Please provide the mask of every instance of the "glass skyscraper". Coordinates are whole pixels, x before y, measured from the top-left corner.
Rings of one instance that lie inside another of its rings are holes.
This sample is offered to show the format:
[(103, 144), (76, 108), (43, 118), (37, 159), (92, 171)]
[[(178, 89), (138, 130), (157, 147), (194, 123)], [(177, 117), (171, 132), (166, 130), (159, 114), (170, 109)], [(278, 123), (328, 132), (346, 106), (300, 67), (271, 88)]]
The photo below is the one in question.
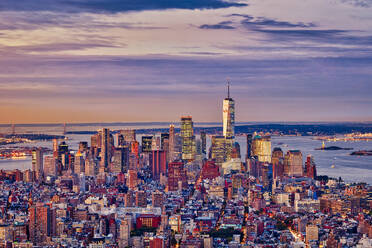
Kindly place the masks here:
[(230, 97), (230, 85), (228, 82), (228, 93), (227, 98), (224, 99), (223, 104), (223, 136), (228, 139), (234, 138), (234, 134), (235, 114), (235, 104), (234, 100)]
[(193, 130), (193, 126), (192, 117), (190, 116), (182, 116), (181, 119), (181, 127), (182, 147), (182, 159), (185, 160), (194, 160), (195, 156), (195, 138)]

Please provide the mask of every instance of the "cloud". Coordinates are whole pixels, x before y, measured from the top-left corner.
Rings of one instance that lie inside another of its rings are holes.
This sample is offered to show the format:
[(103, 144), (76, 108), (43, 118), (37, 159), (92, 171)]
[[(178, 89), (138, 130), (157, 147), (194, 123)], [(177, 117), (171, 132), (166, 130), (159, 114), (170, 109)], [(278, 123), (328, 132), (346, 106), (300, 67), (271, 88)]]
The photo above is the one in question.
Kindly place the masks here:
[(260, 32), (265, 34), (270, 35), (268, 40), (281, 42), (296, 41), (302, 41), (304, 42), (309, 41), (321, 43), (334, 44), (351, 45), (372, 46), (372, 35), (356, 35), (351, 33), (354, 31), (348, 30), (324, 29), (254, 29), (254, 31)]
[(42, 44), (34, 45), (16, 46), (11, 48), (17, 52), (56, 52), (63, 51), (80, 50), (103, 47), (111, 47), (109, 48), (118, 47), (116, 45), (108, 43), (95, 43), (86, 42), (82, 43), (58, 43)]
[(150, 10), (173, 9), (209, 9), (247, 6), (244, 4), (230, 1), (218, 0), (190, 0), (186, 1), (174, 0), (99, 0), (35, 0), (31, 1), (27, 0), (2, 0), (0, 3), (0, 10), (21, 11), (46, 11), (69, 12), (90, 12), (94, 13), (107, 12), (114, 13), (121, 12)]
[[(306, 23), (300, 22), (296, 23), (292, 23), (285, 21), (277, 21), (275, 20), (262, 17), (255, 18), (255, 19), (250, 16), (248, 16), (241, 22), (244, 26), (249, 27), (256, 27), (256, 28), (260, 26), (270, 27), (289, 28), (299, 28), (297, 27), (304, 28), (315, 27), (316, 25), (312, 23)], [(241, 15), (235, 14), (235, 16), (243, 16), (245, 15)]]
[(199, 26), (200, 29), (235, 29), (235, 27), (231, 25), (233, 23), (230, 21), (223, 21), (225, 22), (221, 22), (217, 24), (204, 24)]
[(372, 6), (372, 1), (370, 0), (341, 0), (342, 2), (353, 5), (353, 6), (360, 7), (368, 8)]

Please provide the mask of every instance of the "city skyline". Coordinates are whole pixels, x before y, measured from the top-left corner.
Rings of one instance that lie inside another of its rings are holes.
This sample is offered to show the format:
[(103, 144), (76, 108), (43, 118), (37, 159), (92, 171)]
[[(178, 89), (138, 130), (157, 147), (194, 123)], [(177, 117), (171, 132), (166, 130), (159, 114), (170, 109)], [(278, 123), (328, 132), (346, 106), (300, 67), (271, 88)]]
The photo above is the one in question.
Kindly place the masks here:
[(234, 99), (239, 102), (236, 121), (372, 121), (372, 105), (370, 84), (372, 57), (371, 1), (324, 1), (318, 0), (307, 2), (290, 0), (274, 1), (243, 0), (239, 1), (204, 0), (200, 1), (138, 1), (130, 4), (126, 1), (57, 1), (39, 0), (30, 2), (5, 0), (0, 3), (0, 98), (0, 123), (128, 122), (137, 121), (177, 121), (180, 115), (192, 115), (194, 120), (220, 122), (222, 103), (218, 100), (225, 96), (225, 80), (230, 77)]

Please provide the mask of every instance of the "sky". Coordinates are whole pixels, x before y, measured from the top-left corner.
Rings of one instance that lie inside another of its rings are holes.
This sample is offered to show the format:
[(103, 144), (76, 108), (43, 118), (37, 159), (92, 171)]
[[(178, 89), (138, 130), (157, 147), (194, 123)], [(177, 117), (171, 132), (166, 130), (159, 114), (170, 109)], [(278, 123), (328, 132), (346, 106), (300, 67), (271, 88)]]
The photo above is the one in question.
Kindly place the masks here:
[(222, 121), (222, 101), (226, 94), (226, 81), (231, 81), (231, 94), (236, 103), (236, 121), (372, 121), (372, 0), (187, 0), (17, 0), (0, 0), (0, 123), (16, 123), (178, 121), (181, 115), (192, 115), (195, 122)]

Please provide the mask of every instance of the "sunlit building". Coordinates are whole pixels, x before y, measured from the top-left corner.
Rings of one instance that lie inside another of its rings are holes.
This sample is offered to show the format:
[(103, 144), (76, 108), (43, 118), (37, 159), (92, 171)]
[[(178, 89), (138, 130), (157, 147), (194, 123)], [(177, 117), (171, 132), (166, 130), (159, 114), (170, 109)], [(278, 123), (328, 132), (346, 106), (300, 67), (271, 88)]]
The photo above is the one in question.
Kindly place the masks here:
[(181, 127), (182, 147), (182, 159), (185, 160), (194, 160), (195, 156), (195, 138), (193, 128), (193, 124), (192, 117), (190, 116), (182, 116), (181, 119)]
[(273, 149), (271, 161), (272, 165), (273, 173), (273, 179), (277, 178), (278, 177), (282, 177), (284, 173), (284, 157), (283, 152), (280, 147), (276, 147)]
[(223, 104), (223, 136), (225, 136), (225, 138), (234, 138), (235, 132), (234, 134), (235, 114), (235, 104), (234, 100), (230, 97), (230, 85), (228, 82), (228, 91), (227, 98), (224, 99)]
[(34, 149), (32, 152), (32, 171), (34, 176), (34, 180), (41, 182), (43, 181), (43, 152), (41, 148), (37, 149)]
[(260, 136), (258, 135), (254, 137), (252, 143), (252, 156), (256, 156), (258, 159), (258, 161), (263, 162), (271, 163), (271, 140), (270, 136)]
[(151, 152), (152, 150), (152, 148), (153, 136), (142, 136), (142, 152)]
[(286, 174), (288, 176), (303, 176), (303, 157), (301, 151), (297, 150), (289, 150), (285, 156), (284, 161), (284, 174)]
[(220, 166), (226, 161), (226, 140), (224, 136), (212, 136), (211, 153), (211, 159), (214, 160), (217, 165)]

